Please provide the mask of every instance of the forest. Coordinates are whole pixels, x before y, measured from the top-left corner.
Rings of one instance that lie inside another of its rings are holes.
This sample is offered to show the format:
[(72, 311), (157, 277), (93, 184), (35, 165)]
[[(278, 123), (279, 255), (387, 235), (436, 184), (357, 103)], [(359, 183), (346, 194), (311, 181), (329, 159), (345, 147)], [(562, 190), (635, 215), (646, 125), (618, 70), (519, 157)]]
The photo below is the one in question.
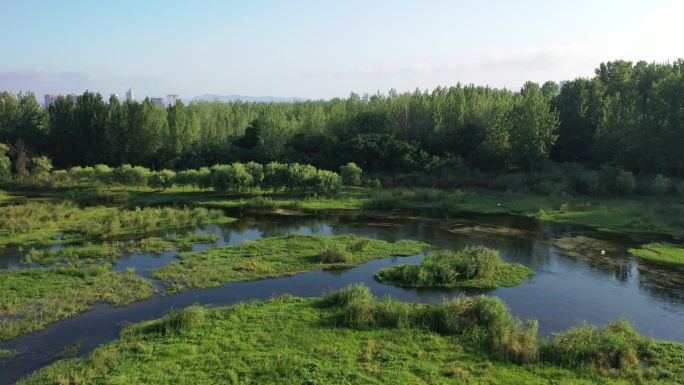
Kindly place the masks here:
[(7, 155), (0, 162), (0, 175), (22, 177), (33, 166), (31, 160), (45, 155), (57, 167), (134, 164), (151, 168), (180, 170), (233, 162), (277, 162), (309, 164), (322, 169), (337, 170), (342, 165), (353, 161), (370, 174), (430, 173), (463, 168), (493, 173), (540, 171), (552, 163), (576, 163), (589, 170), (611, 167), (612, 173), (629, 172), (638, 175), (684, 177), (684, 59), (670, 63), (614, 61), (600, 64), (592, 78), (579, 78), (560, 84), (550, 81), (540, 85), (529, 81), (518, 91), (462, 84), (406, 93), (390, 92), (362, 96), (352, 93), (348, 98), (287, 103), (198, 102), (187, 105), (181, 102), (166, 108), (155, 105), (149, 100), (120, 102), (114, 95), (107, 100), (101, 94), (88, 91), (76, 97), (62, 97), (46, 108), (41, 107), (32, 93), (0, 93), (0, 140)]

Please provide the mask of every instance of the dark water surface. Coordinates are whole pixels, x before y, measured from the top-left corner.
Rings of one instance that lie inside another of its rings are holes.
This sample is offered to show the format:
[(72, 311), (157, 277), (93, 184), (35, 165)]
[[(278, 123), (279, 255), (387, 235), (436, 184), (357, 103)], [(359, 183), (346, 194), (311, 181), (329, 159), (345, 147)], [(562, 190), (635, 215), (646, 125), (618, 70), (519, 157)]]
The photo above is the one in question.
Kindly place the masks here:
[[(192, 246), (197, 251), (213, 247), (239, 244), (245, 241), (294, 233), (327, 235), (356, 234), (391, 241), (410, 239), (425, 241), (438, 247), (461, 248), (467, 245), (484, 245), (498, 249), (506, 261), (522, 263), (531, 267), (537, 273), (532, 279), (516, 287), (491, 290), (486, 293), (501, 297), (518, 317), (539, 319), (540, 334), (545, 335), (587, 322), (602, 324), (624, 316), (634, 322), (640, 331), (660, 339), (684, 341), (684, 271), (642, 262), (629, 256), (625, 250), (635, 242), (628, 239), (602, 237), (576, 228), (540, 223), (530, 219), (508, 216), (477, 216), (443, 219), (373, 217), (362, 213), (350, 215), (331, 215), (245, 219), (229, 225), (199, 227), (194, 231), (217, 234), (218, 243)], [(376, 295), (390, 295), (412, 301), (432, 302), (465, 294), (476, 294), (480, 291), (405, 289), (378, 283), (372, 277), (378, 269), (398, 264), (419, 262), (422, 255), (408, 257), (393, 257), (372, 261), (352, 269), (337, 271), (314, 271), (289, 277), (227, 284), (216, 288), (188, 291), (172, 295), (159, 295), (145, 301), (122, 307), (98, 305), (90, 311), (56, 323), (41, 331), (0, 344), (0, 348), (17, 350), (12, 358), (0, 360), (0, 384), (10, 384), (22, 377), (65, 356), (65, 352), (78, 355), (86, 353), (101, 344), (115, 339), (125, 324), (159, 317), (170, 309), (188, 306), (196, 303), (222, 305), (253, 299), (264, 299), (286, 293), (303, 297), (319, 296), (325, 292), (359, 282), (367, 284)], [(612, 247), (605, 257), (598, 250), (571, 256), (554, 247), (554, 238), (582, 235), (600, 238)], [(176, 252), (168, 252), (161, 255), (139, 254), (124, 256), (112, 268), (121, 271), (134, 266), (142, 276), (148, 276), (149, 271), (176, 260)], [(18, 251), (0, 257), (0, 267), (16, 267)], [(461, 226), (474, 231), (451, 232), (447, 230)]]

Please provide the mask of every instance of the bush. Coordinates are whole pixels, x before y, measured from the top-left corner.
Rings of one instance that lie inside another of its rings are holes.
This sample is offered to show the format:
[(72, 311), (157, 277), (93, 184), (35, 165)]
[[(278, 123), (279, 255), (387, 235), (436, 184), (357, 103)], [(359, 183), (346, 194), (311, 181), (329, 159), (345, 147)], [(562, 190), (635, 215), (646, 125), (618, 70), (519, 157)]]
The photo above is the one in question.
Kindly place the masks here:
[(669, 178), (664, 177), (662, 174), (657, 174), (654, 178), (651, 183), (651, 194), (658, 196), (666, 195), (669, 191), (671, 186), (671, 182)]
[(51, 171), (53, 167), (52, 163), (50, 159), (44, 156), (36, 157), (31, 159), (32, 166), (31, 173), (33, 178), (37, 180), (45, 180), (49, 176)]
[(596, 194), (600, 192), (600, 181), (599, 174), (595, 171), (591, 170), (576, 173), (571, 176), (570, 181), (570, 186), (575, 193), (586, 195), (592, 195)]
[(343, 307), (352, 301), (362, 298), (372, 299), (373, 297), (368, 287), (362, 284), (355, 284), (336, 291), (331, 292), (325, 295), (321, 301), (321, 305), (326, 308), (335, 307)]
[(559, 365), (577, 367), (593, 366), (602, 370), (612, 369), (619, 370), (632, 369), (636, 368), (642, 359), (648, 356), (652, 346), (651, 340), (640, 335), (627, 320), (622, 319), (607, 324), (602, 330), (594, 326), (585, 326), (572, 328), (565, 332), (557, 335), (554, 340), (542, 344), (541, 351), (542, 359)]
[(158, 326), (161, 333), (165, 335), (181, 330), (185, 330), (190, 329), (201, 322), (204, 317), (204, 309), (198, 305), (194, 305), (180, 310), (172, 309), (159, 320)]
[(148, 185), (152, 188), (164, 190), (165, 189), (172, 187), (174, 183), (174, 179), (176, 175), (174, 171), (170, 170), (162, 170), (155, 172), (151, 173), (148, 180)]
[(619, 170), (614, 182), (613, 191), (615, 194), (624, 195), (628, 195), (633, 193), (636, 185), (635, 179), (633, 175), (630, 171), (623, 170)]
[(335, 244), (329, 245), (324, 248), (318, 256), (319, 261), (325, 263), (347, 263), (351, 261), (351, 257), (344, 247), (336, 243)]
[(359, 166), (352, 162), (347, 164), (340, 167), (340, 174), (342, 178), (344, 185), (353, 186), (357, 186), (361, 185), (362, 175), (363, 171)]

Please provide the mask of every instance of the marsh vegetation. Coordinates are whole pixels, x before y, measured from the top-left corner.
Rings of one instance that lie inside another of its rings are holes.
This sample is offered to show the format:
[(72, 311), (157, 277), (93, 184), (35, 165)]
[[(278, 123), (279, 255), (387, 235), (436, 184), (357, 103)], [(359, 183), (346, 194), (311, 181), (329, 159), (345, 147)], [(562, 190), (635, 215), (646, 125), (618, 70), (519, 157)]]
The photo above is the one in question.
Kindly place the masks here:
[(503, 286), (515, 286), (532, 276), (534, 272), (529, 268), (520, 264), (510, 264), (503, 261), (500, 256), (498, 251), (484, 247), (468, 247), (460, 251), (446, 250), (441, 250), (429, 253), (419, 264), (407, 264), (378, 271), (375, 276), (378, 281), (405, 287), (430, 288), (443, 288), (464, 287), (486, 289), (491, 289)]
[(138, 276), (133, 271), (119, 272), (111, 272), (107, 266), (93, 268), (63, 268), (20, 270), (0, 270), (0, 333), (0, 341), (6, 341), (19, 335), (42, 329), (49, 324), (87, 310), (96, 303), (101, 302), (119, 306), (151, 297), (156, 290), (151, 282)]
[(164, 282), (172, 292), (192, 288), (201, 288), (214, 287), (227, 282), (250, 280), (287, 275), (323, 268), (342, 268), (354, 266), (375, 258), (391, 256), (404, 256), (416, 254), (429, 248), (428, 244), (416, 241), (402, 240), (394, 243), (354, 236), (345, 236), (329, 237), (310, 235), (291, 235), (280, 237), (272, 237), (244, 243), (240, 245), (213, 249), (201, 252), (183, 253), (178, 255), (180, 262), (172, 263), (153, 271), (151, 276)]
[(389, 298), (375, 299), (365, 286), (352, 286), (317, 299), (304, 299), (288, 296), (275, 298), (265, 302), (255, 301), (227, 307), (175, 310), (158, 320), (128, 326), (117, 341), (99, 348), (88, 357), (64, 360), (38, 371), (20, 384), (84, 383), (99, 384), (114, 378), (127, 383), (151, 384), (166, 383), (336, 383), (365, 384), (370, 381), (387, 384), (441, 383), (450, 384), (542, 384), (552, 377), (563, 384), (609, 384), (644, 383), (662, 385), (674, 385), (684, 380), (684, 370), (677, 363), (684, 355), (681, 345), (654, 342), (639, 335), (627, 321), (617, 321), (602, 328), (580, 327), (549, 339), (539, 339), (536, 334), (536, 322), (516, 319), (501, 300), (489, 297), (464, 297), (435, 304), (416, 304)]

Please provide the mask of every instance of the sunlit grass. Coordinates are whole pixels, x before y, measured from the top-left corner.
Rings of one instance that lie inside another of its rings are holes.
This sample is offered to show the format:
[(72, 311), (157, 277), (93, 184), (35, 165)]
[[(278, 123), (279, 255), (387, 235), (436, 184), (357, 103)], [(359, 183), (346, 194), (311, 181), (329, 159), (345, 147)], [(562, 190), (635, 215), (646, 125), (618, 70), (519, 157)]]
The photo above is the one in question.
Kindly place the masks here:
[(98, 268), (87, 269), (73, 268), (19, 270), (0, 270), (0, 341), (10, 339), (19, 335), (39, 330), (52, 323), (77, 313), (84, 312), (97, 302), (105, 302), (114, 305), (122, 305), (147, 298), (153, 295), (154, 287), (149, 281), (139, 277), (132, 271), (122, 272), (110, 272), (108, 265)]
[(684, 247), (668, 243), (651, 243), (642, 246), (641, 248), (632, 248), (628, 249), (629, 253), (643, 259), (663, 263), (679, 265), (684, 265)]
[(172, 291), (194, 288), (214, 287), (227, 282), (261, 279), (271, 277), (288, 275), (320, 268), (337, 268), (354, 266), (375, 258), (416, 254), (426, 249), (430, 245), (416, 241), (404, 240), (393, 243), (354, 236), (345, 236), (331, 237), (308, 235), (291, 235), (282, 237), (271, 237), (244, 243), (240, 245), (213, 249), (201, 252), (183, 253), (178, 255), (180, 262), (168, 264), (152, 272), (152, 277), (159, 279), (166, 283)]
[[(466, 298), (430, 305), (374, 298), (361, 286), (331, 294), (323, 299), (303, 299), (284, 296), (264, 302), (241, 303), (230, 307), (206, 308), (181, 315), (181, 311), (175, 311), (159, 320), (143, 322), (126, 328), (117, 341), (99, 348), (87, 357), (60, 361), (29, 376), (21, 384), (225, 384), (443, 384), (496, 385), (545, 384), (588, 385), (592, 384), (623, 385), (633, 384), (674, 385), (684, 382), (683, 344), (655, 342), (647, 346), (648, 358), (639, 348), (643, 338), (631, 334), (629, 326), (622, 324), (604, 329), (592, 329), (593, 340), (583, 342), (587, 348), (581, 358), (574, 355), (560, 364), (555, 361), (565, 356), (563, 346), (549, 344), (556, 347), (552, 355), (545, 346), (539, 351), (535, 329), (522, 328), (499, 299), (486, 297)], [(626, 367), (607, 369), (612, 363), (593, 359), (623, 348), (633, 347), (638, 364), (635, 368), (632, 360), (623, 361)], [(561, 337), (558, 343), (571, 343), (573, 334)]]

